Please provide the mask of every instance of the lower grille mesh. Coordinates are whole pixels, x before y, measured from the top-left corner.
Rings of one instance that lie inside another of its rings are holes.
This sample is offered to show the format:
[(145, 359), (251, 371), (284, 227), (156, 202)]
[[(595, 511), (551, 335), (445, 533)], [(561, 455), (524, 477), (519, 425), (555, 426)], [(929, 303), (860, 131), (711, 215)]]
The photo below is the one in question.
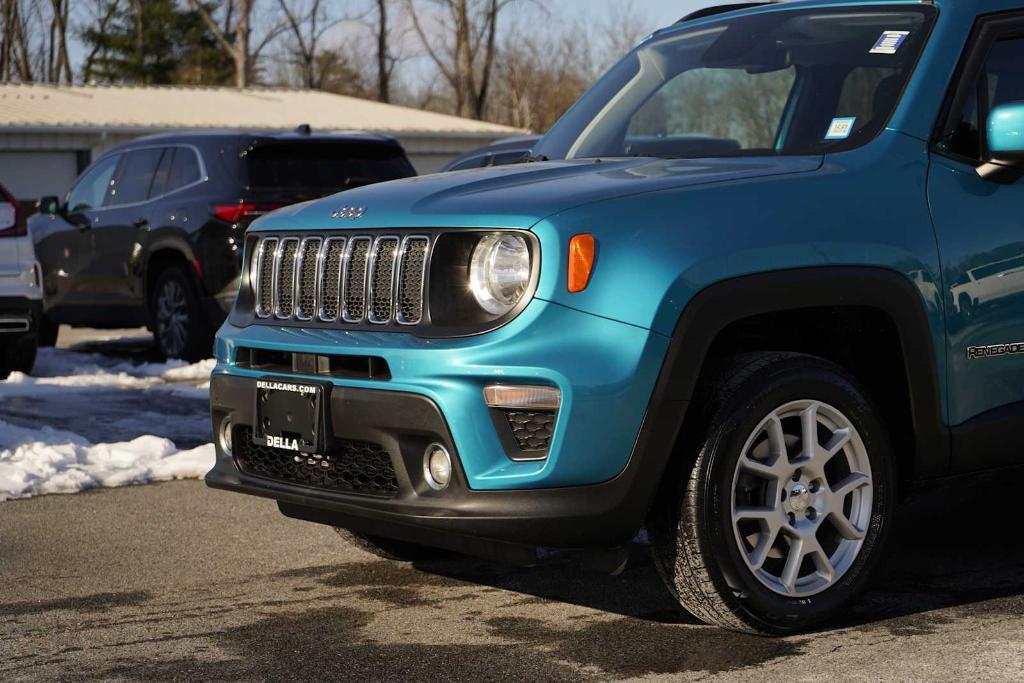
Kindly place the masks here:
[(391, 458), (387, 450), (378, 444), (349, 440), (335, 440), (332, 447), (324, 455), (308, 455), (259, 445), (252, 443), (252, 430), (248, 427), (236, 427), (232, 436), (233, 451), (236, 464), (243, 473), (291, 483), (332, 490), (393, 497), (398, 491), (398, 484)]
[(506, 411), (506, 416), (510, 427), (521, 450), (526, 451), (542, 451), (548, 449), (552, 436), (556, 413), (548, 412)]

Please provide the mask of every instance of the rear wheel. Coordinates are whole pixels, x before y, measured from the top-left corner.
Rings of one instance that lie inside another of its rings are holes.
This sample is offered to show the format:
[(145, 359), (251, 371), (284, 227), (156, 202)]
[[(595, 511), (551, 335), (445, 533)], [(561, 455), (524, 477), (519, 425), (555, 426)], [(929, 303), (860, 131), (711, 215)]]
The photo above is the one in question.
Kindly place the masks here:
[(213, 333), (203, 314), (196, 284), (184, 268), (170, 265), (159, 274), (151, 299), (151, 315), (154, 337), (161, 352), (168, 358), (177, 358), (193, 362), (210, 357), (212, 353)]
[(664, 490), (652, 515), (651, 530), (655, 562), (669, 588), (685, 608), (702, 620), (735, 630), (764, 634), (782, 634), (805, 629), (836, 616), (862, 590), (877, 563), (888, 531), (894, 499), (894, 468), (888, 438), (869, 401), (854, 379), (836, 365), (815, 357), (779, 353), (742, 355), (727, 371), (710, 400), (711, 417), (692, 470)]
[(340, 527), (335, 527), (335, 531), (348, 543), (364, 551), (384, 559), (407, 562), (437, 559), (452, 556), (449, 551), (387, 538), (359, 533)]
[(0, 379), (6, 379), (13, 372), (21, 372), (27, 374), (31, 372), (35, 363), (37, 352), (37, 336), (35, 332), (25, 334), (11, 335), (0, 335)]

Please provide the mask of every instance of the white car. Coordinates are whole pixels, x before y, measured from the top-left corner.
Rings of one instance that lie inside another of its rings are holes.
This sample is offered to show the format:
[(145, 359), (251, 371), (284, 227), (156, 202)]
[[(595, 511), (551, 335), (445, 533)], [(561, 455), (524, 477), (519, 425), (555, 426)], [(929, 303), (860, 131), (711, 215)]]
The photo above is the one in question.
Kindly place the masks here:
[(0, 185), (0, 379), (6, 378), (12, 371), (30, 372), (35, 362), (42, 305), (41, 271), (35, 256), (33, 243), (27, 232), (26, 217), (20, 205), (10, 193)]

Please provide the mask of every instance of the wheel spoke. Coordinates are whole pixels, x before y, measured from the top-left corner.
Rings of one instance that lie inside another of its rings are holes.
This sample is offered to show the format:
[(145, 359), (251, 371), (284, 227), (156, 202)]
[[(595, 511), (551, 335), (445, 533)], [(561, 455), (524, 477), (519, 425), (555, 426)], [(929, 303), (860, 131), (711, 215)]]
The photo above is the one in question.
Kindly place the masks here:
[(767, 531), (762, 532), (761, 536), (757, 545), (749, 554), (747, 558), (751, 569), (756, 572), (762, 567), (775, 543), (779, 530), (777, 526), (769, 524)]
[(775, 480), (780, 478), (780, 474), (776, 469), (777, 460), (770, 463), (752, 458), (749, 455), (741, 459), (740, 467), (749, 473), (754, 474), (766, 479)]
[(839, 508), (848, 494), (860, 488), (870, 485), (871, 481), (870, 477), (862, 473), (854, 472), (834, 486), (830, 486), (832, 495)]
[(801, 457), (804, 461), (813, 459), (819, 447), (818, 438), (818, 425), (817, 416), (818, 404), (814, 403), (800, 413), (801, 423)]
[(828, 518), (829, 522), (834, 526), (837, 531), (844, 539), (853, 540), (860, 540), (864, 538), (866, 533), (858, 527), (841, 512), (832, 511)]
[(852, 433), (849, 428), (837, 429), (828, 443), (825, 447), (825, 451), (830, 458), (835, 455), (850, 441)]
[(741, 507), (736, 509), (733, 515), (734, 522), (738, 522), (747, 520), (762, 521), (770, 526), (777, 526), (776, 521), (780, 513), (776, 510), (772, 508)]
[(810, 536), (804, 540), (804, 555), (811, 557), (819, 575), (824, 579), (830, 583), (833, 581), (834, 573), (834, 567), (829, 557), (820, 544), (815, 536)]
[(804, 538), (797, 537), (790, 539), (788, 553), (783, 571), (780, 577), (781, 582), (789, 594), (794, 594), (796, 591), (796, 583), (804, 555)]

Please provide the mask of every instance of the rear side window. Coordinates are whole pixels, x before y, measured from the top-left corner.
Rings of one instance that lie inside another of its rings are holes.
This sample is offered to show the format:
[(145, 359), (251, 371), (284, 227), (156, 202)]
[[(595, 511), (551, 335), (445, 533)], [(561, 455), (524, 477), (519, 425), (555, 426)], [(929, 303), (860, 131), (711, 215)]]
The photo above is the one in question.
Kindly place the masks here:
[(979, 161), (985, 159), (987, 146), (984, 125), (993, 109), (999, 106), (1013, 102), (1024, 101), (1024, 37), (1015, 37), (1007, 39), (998, 40), (992, 44), (980, 73), (973, 83), (962, 106), (953, 113), (943, 135), (936, 145), (939, 151), (957, 156)]
[(251, 147), (243, 156), (249, 187), (265, 189), (316, 190), (336, 191), (414, 175), (414, 171), (401, 149), (388, 145), (370, 145), (347, 143), (315, 142), (294, 144), (277, 142)]
[(174, 191), (201, 179), (201, 172), (199, 162), (194, 151), (187, 147), (173, 147), (174, 155), (170, 168), (167, 183), (166, 192)]
[(149, 148), (128, 152), (123, 168), (114, 184), (111, 194), (110, 204), (116, 206), (144, 201), (148, 198), (151, 185), (158, 165), (164, 152), (163, 148)]
[(83, 211), (103, 206), (105, 197), (110, 189), (114, 173), (123, 155), (117, 154), (101, 160), (78, 181), (69, 194), (67, 202), (68, 209), (72, 212)]

